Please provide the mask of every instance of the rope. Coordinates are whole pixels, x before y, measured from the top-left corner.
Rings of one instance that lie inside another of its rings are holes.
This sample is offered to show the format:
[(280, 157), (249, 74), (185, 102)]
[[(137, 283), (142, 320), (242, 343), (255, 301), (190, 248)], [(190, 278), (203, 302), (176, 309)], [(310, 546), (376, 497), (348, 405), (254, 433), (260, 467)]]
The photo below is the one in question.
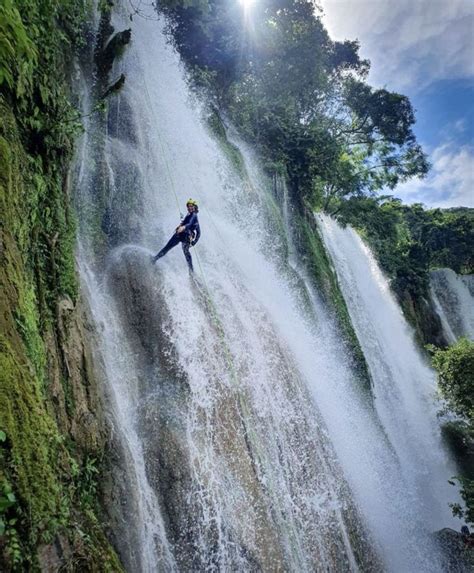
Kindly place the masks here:
[[(217, 332), (219, 333), (229, 369), (232, 377), (237, 387), (241, 386), (237, 376), (229, 348), (224, 337), (224, 330), (215, 305), (210, 292), (198, 252), (196, 249), (195, 254), (204, 284), (208, 305), (211, 311), (210, 313), (215, 324)], [(181, 216), (178, 198), (173, 178), (167, 157), (163, 142), (158, 129), (156, 130), (158, 142), (159, 142), (171, 187), (175, 198), (178, 210)], [(154, 120), (157, 126), (159, 125), (156, 115), (154, 111), (150, 94), (147, 86), (146, 75), (144, 75), (144, 83), (145, 89)], [(219, 231), (212, 217), (210, 218), (218, 234), (220, 236)], [(206, 209), (209, 215), (209, 211)]]
[[(210, 314), (220, 338), (227, 364), (234, 384), (239, 389), (241, 385), (239, 378), (237, 374), (229, 347), (224, 336), (224, 329), (210, 291), (198, 252), (196, 249), (195, 254), (204, 284), (206, 297), (206, 301), (210, 310)], [(175, 198), (178, 210), (181, 216), (178, 197), (176, 191), (173, 178), (162, 139), (159, 134), (159, 129), (157, 129), (157, 138), (159, 142), (171, 187)], [(144, 81), (145, 89), (149, 103), (155, 122), (158, 126), (157, 118), (153, 108), (151, 97), (148, 88), (145, 74)], [(239, 402), (243, 410), (245, 410), (244, 414), (248, 417), (250, 413), (247, 406), (243, 400), (240, 392), (238, 392)], [(217, 226), (207, 207), (206, 210), (220, 238), (222, 238)], [(249, 431), (244, 423), (245, 432), (249, 433)]]
[(178, 198), (175, 186), (174, 181), (166, 154), (163, 142), (162, 141), (158, 127), (159, 123), (155, 114), (151, 97), (148, 88), (146, 78), (146, 74), (143, 75), (145, 89), (149, 103), (150, 108), (156, 124), (157, 126), (156, 132), (158, 141), (161, 149), (162, 155), (165, 165), (172, 190), (175, 198), (178, 211), (181, 218), (182, 218), (182, 215)]
[[(218, 314), (216, 306), (212, 298), (198, 252), (196, 249), (195, 254), (204, 284), (206, 297), (211, 316), (219, 335), (226, 359), (227, 365), (231, 374), (233, 381), (238, 389), (241, 385), (237, 375), (230, 350), (224, 336), (224, 330)], [(159, 133), (159, 128), (156, 131), (168, 177), (176, 202), (178, 210), (181, 216), (178, 198), (174, 182), (169, 163), (166, 156), (164, 145)], [(156, 115), (154, 111), (150, 94), (147, 86), (146, 75), (144, 75), (144, 81), (145, 89), (153, 117), (157, 126), (159, 125)], [(208, 210), (206, 210), (219, 236), (221, 237), (219, 230)], [(243, 401), (239, 392), (239, 400), (242, 406), (246, 410), (245, 414), (250, 414), (247, 408)]]

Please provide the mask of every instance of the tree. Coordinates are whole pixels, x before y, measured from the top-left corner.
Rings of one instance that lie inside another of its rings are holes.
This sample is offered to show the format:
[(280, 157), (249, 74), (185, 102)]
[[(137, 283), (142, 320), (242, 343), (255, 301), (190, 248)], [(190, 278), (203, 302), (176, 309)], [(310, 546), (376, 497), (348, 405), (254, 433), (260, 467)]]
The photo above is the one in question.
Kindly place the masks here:
[(433, 365), (438, 373), (438, 382), (440, 390), (450, 409), (458, 415), (466, 419), (470, 424), (474, 424), (474, 343), (464, 337), (454, 345), (445, 350), (435, 350), (433, 357)]
[(375, 90), (365, 83), (370, 63), (360, 58), (358, 42), (333, 42), (323, 25), (313, 2), (308, 0), (262, 0), (253, 6), (251, 21), (245, 21), (244, 13), (238, 3), (225, 0), (165, 0), (159, 7), (170, 19), (169, 29), (175, 44), (197, 84), (205, 77), (206, 95), (233, 122), (244, 138), (256, 145), (267, 164), (285, 164), (294, 197), (304, 198), (319, 195), (321, 203), (329, 209), (335, 198), (357, 196), (389, 187), (412, 176), (424, 176), (429, 164), (413, 133), (414, 111), (407, 97), (384, 89)]
[[(438, 383), (441, 394), (446, 401), (448, 407), (464, 421), (466, 426), (466, 437), (472, 444), (474, 435), (474, 342), (464, 338), (460, 339), (457, 343), (445, 350), (431, 348), (433, 352), (433, 365), (438, 373)], [(465, 509), (459, 504), (452, 504), (453, 513), (470, 523), (474, 523), (474, 481), (473, 476), (462, 476), (455, 479), (461, 484), (461, 495), (466, 505)]]

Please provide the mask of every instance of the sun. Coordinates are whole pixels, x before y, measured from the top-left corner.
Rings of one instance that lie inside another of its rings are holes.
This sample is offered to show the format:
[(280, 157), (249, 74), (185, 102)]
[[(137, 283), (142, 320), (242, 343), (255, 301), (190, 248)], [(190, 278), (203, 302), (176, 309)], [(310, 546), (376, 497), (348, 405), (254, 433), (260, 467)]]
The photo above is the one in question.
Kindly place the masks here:
[(257, 1), (255, 0), (239, 0), (239, 2), (243, 7), (245, 11), (248, 11), (252, 5)]

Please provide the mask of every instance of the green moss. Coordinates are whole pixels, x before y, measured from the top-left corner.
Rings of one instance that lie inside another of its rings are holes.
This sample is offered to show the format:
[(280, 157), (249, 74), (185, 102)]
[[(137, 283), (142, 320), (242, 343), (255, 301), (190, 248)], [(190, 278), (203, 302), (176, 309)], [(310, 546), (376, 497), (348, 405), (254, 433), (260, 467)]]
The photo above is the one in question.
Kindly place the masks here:
[(61, 440), (52, 420), (46, 411), (38, 381), (29, 369), (27, 361), (21, 359), (5, 338), (1, 336), (0, 341), (1, 354), (0, 359), (0, 366), (2, 373), (0, 381), (0, 394), (2, 398), (0, 406), (0, 417), (2, 427), (11, 443), (11, 463), (9, 472), (15, 484), (15, 488), (30, 513), (31, 541), (41, 540), (43, 533), (55, 534), (55, 525), (68, 517), (64, 515), (61, 502), (63, 491), (59, 480), (62, 472), (59, 467), (67, 461), (67, 456), (61, 445)]
[(218, 140), (226, 156), (237, 172), (243, 179), (248, 180), (248, 175), (245, 166), (245, 162), (239, 149), (232, 143), (228, 140), (226, 130), (221, 118), (216, 109), (212, 109), (207, 118), (207, 123), (212, 133)]
[(34, 368), (37, 378), (42, 382), (44, 378), (44, 374), (46, 366), (46, 358), (43, 341), (39, 331), (39, 318), (38, 305), (34, 289), (32, 285), (21, 281), (20, 277), (14, 277), (17, 279), (14, 283), (18, 293), (18, 306), (15, 312), (15, 320), (17, 329), (21, 336), (25, 344), (27, 355)]
[[(73, 468), (82, 466), (83, 452), (79, 452), (70, 435), (62, 435), (53, 416), (57, 405), (52, 403), (48, 391), (53, 375), (62, 375), (67, 414), (72, 415), (75, 407), (67, 370), (62, 362), (57, 307), (59, 299), (68, 296), (74, 301), (77, 297), (78, 285), (74, 264), (75, 221), (71, 211), (67, 189), (67, 175), (76, 131), (69, 119), (74, 111), (67, 97), (65, 53), (71, 53), (71, 43), (80, 30), (80, 22), (85, 16), (85, 3), (53, 0), (37, 3), (30, 0), (21, 0), (14, 5), (9, 0), (2, 14), (15, 27), (16, 41), (22, 37), (28, 51), (19, 51), (1, 67), (6, 64), (11, 80), (0, 98), (0, 210), (2, 217), (0, 232), (0, 401), (0, 430), (7, 436), (0, 444), (0, 497), (10, 495), (14, 500), (0, 516), (0, 569), (37, 571), (40, 567), (38, 552), (40, 546), (61, 538), (70, 546), (71, 563), (61, 564), (71, 570), (95, 571), (99, 562), (103, 571), (122, 571), (118, 559), (106, 538), (96, 514), (98, 501), (77, 494), (82, 488)], [(99, 476), (89, 476), (89, 484)], [(97, 489), (88, 487), (95, 495)]]
[(366, 361), (355, 331), (343, 296), (340, 289), (336, 274), (333, 269), (316, 225), (308, 222), (307, 218), (301, 216), (297, 217), (298, 240), (298, 248), (309, 271), (314, 280), (317, 287), (327, 305), (332, 309), (341, 328), (343, 339), (342, 341), (352, 356), (355, 371), (361, 381), (364, 390), (372, 394), (370, 377)]
[(285, 223), (282, 216), (281, 211), (274, 197), (270, 193), (266, 193), (264, 197), (265, 205), (266, 227), (271, 234), (281, 238), (281, 247), (278, 253), (283, 260), (288, 260), (289, 254), (289, 247), (287, 233)]

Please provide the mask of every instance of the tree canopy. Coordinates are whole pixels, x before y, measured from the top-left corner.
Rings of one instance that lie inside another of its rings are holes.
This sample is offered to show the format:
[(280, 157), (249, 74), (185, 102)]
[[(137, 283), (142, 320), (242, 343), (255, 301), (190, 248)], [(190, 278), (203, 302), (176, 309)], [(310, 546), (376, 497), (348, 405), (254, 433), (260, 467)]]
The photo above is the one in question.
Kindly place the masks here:
[(413, 133), (414, 112), (408, 97), (382, 89), (374, 89), (365, 82), (370, 63), (360, 58), (358, 41), (334, 42), (323, 26), (317, 7), (310, 0), (261, 0), (253, 5), (250, 17), (237, 1), (221, 0), (164, 0), (159, 7), (167, 15), (171, 37), (186, 64), (196, 85), (207, 92), (208, 98), (220, 113), (227, 115), (248, 141), (257, 145), (268, 165), (284, 165), (294, 194), (299, 199), (308, 199), (326, 209), (339, 197), (360, 196), (387, 187), (392, 188), (399, 182), (414, 176), (424, 176), (428, 169), (428, 162)]

